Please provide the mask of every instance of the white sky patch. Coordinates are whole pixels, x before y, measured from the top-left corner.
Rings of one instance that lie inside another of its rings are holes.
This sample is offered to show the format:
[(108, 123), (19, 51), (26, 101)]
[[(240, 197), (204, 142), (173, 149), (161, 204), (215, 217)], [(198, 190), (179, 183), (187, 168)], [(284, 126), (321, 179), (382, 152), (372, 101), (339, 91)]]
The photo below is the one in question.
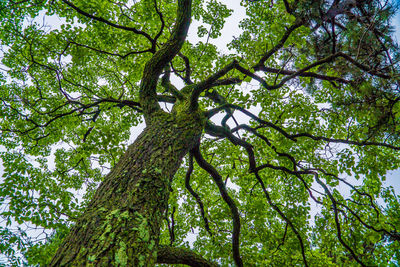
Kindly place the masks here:
[(396, 40), (399, 45), (400, 43), (400, 12), (396, 12), (398, 13), (393, 17), (392, 21), (392, 25), (393, 25), (395, 30), (393, 35), (395, 40)]
[[(230, 52), (227, 46), (233, 39), (236, 36), (240, 36), (241, 30), (239, 27), (239, 23), (242, 19), (246, 17), (246, 11), (244, 7), (240, 5), (240, 0), (220, 0), (219, 2), (225, 4), (228, 8), (234, 10), (231, 16), (227, 18), (224, 27), (221, 31), (221, 36), (215, 39), (209, 38), (208, 43), (216, 45), (220, 52), (227, 54)], [(188, 38), (187, 38), (191, 43), (196, 44), (201, 41), (201, 42), (206, 43), (208, 34), (203, 37), (198, 37), (197, 34), (198, 27), (203, 24), (200, 21), (193, 20), (189, 29)], [(210, 29), (211, 25), (208, 25), (207, 29)]]

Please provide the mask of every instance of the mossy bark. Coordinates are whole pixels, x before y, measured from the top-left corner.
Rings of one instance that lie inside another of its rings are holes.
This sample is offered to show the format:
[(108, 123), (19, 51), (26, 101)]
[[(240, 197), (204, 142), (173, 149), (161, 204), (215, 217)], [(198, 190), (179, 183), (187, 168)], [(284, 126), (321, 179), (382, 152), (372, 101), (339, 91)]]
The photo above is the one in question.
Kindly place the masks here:
[(197, 143), (205, 122), (199, 112), (189, 113), (183, 112), (168, 114), (160, 111), (152, 117), (152, 121), (122, 157), (118, 163), (108, 175), (98, 189), (87, 209), (68, 235), (52, 260), (50, 266), (153, 266), (156, 262), (160, 228), (164, 212), (168, 204), (171, 181), (184, 156)]

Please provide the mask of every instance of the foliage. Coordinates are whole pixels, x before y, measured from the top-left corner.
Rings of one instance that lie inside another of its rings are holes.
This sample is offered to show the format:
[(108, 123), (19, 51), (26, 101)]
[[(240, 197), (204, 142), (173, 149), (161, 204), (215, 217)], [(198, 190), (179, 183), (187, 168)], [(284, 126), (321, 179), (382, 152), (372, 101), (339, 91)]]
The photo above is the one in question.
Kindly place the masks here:
[[(228, 44), (229, 52), (223, 52), (214, 44), (234, 10), (217, 0), (192, 0), (192, 19), (199, 27), (191, 30), (201, 41), (186, 40), (179, 52), (165, 67), (157, 85), (158, 102), (168, 110), (167, 103), (175, 103), (187, 85), (203, 85), (198, 91), (198, 103), (209, 119), (200, 142), (200, 149), (191, 151), (174, 177), (159, 244), (188, 248), (223, 266), (240, 265), (239, 257), (245, 266), (343, 266), (364, 265), (395, 266), (400, 261), (400, 201), (394, 190), (383, 186), (388, 171), (400, 168), (399, 111), (399, 51), (391, 36), (390, 20), (396, 9), (387, 2), (371, 0), (356, 1), (346, 0), (240, 1), (247, 14), (239, 23), (241, 33)], [(98, 186), (132, 141), (131, 135), (143, 121), (143, 101), (138, 97), (146, 63), (170, 39), (176, 16), (177, 1), (153, 0), (129, 1), (34, 0), (30, 1), (0, 1), (1, 30), (0, 117), (3, 175), (0, 181), (1, 222), (0, 227), (0, 249), (12, 264), (47, 265), (68, 231), (86, 207)]]

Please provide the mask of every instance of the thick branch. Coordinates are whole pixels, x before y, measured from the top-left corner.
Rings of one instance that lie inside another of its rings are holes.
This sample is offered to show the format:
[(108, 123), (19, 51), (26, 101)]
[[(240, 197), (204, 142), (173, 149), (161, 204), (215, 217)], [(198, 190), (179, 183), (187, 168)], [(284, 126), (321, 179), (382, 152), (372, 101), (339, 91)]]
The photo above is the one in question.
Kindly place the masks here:
[(191, 78), (190, 78), (192, 70), (191, 69), (189, 58), (184, 55), (181, 53), (177, 54), (184, 60), (185, 66), (185, 77), (182, 79), (188, 84), (192, 84)]
[[(297, 76), (304, 77), (309, 77), (322, 80), (331, 81), (335, 81), (346, 84), (350, 83), (350, 81), (339, 77), (329, 76), (316, 73), (312, 72), (305, 72), (297, 74)], [(297, 73), (296, 71), (290, 70), (278, 69), (264, 66), (260, 66), (259, 70), (269, 73), (273, 73), (285, 75), (292, 75)]]
[(307, 260), (305, 254), (305, 249), (303, 240), (300, 234), (297, 230), (292, 222), (281, 210), (278, 206), (273, 203), (261, 177), (259, 176), (258, 171), (256, 166), (256, 162), (252, 145), (246, 141), (242, 139), (235, 137), (230, 131), (223, 127), (216, 126), (216, 128), (219, 128), (221, 134), (225, 135), (233, 144), (238, 145), (244, 148), (248, 155), (249, 163), (249, 167), (250, 171), (254, 173), (257, 180), (260, 184), (268, 202), (271, 207), (280, 215), (282, 219), (284, 219), (291, 228), (295, 234), (299, 241), (301, 248), (304, 265), (308, 266)]
[(400, 150), (400, 147), (384, 143), (378, 142), (358, 141), (354, 140), (330, 138), (322, 136), (315, 136), (311, 134), (307, 133), (289, 134), (285, 129), (270, 122), (264, 120), (255, 115), (243, 108), (237, 105), (233, 104), (224, 104), (219, 107), (206, 111), (204, 115), (210, 118), (215, 115), (222, 110), (229, 108), (235, 109), (240, 111), (254, 120), (260, 123), (261, 125), (269, 127), (274, 129), (280, 133), (287, 138), (295, 142), (296, 142), (299, 137), (306, 137), (312, 139), (316, 141), (325, 141), (329, 143), (339, 143), (360, 146), (371, 146), (386, 147), (395, 150)]
[(185, 264), (192, 267), (218, 267), (218, 265), (205, 259), (201, 256), (195, 253), (191, 250), (184, 248), (169, 247), (165, 246), (160, 246), (157, 252), (157, 263), (162, 264)]
[(181, 48), (185, 40), (189, 28), (191, 16), (191, 8), (192, 0), (179, 0), (177, 10), (177, 19), (171, 36), (167, 42), (161, 47), (145, 65), (144, 71), (139, 93), (141, 105), (143, 109), (146, 122), (149, 123), (153, 113), (161, 110), (156, 97), (156, 88), (158, 79), (165, 66), (174, 58)]
[(175, 97), (180, 100), (184, 99), (182, 94), (170, 81), (170, 70), (167, 66), (164, 74), (161, 79), (161, 84), (165, 89)]
[(213, 86), (214, 83), (220, 78), (233, 69), (237, 66), (237, 62), (235, 59), (234, 61), (223, 68), (205, 80), (201, 82), (196, 85), (191, 96), (191, 108), (192, 110), (197, 108), (198, 104), (198, 99), (201, 93), (206, 90)]

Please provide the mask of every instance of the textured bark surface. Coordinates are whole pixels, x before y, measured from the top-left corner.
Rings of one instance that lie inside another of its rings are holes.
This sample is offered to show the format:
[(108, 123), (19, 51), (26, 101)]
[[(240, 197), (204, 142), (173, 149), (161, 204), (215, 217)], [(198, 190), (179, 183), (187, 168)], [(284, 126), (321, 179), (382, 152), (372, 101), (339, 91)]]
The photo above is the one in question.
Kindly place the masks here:
[(205, 259), (201, 256), (188, 249), (183, 248), (163, 247), (158, 248), (158, 255), (157, 262), (167, 264), (184, 264), (193, 267), (218, 267), (218, 265)]
[(171, 181), (173, 176), (179, 167), (184, 156), (198, 141), (204, 125), (204, 121), (199, 112), (189, 114), (185, 112), (175, 112), (171, 114), (167, 114), (161, 111), (154, 115), (150, 124), (130, 147), (99, 187), (93, 199), (82, 216), (66, 238), (54, 257), (50, 266), (153, 266), (156, 262), (160, 228), (165, 208), (167, 207)]

